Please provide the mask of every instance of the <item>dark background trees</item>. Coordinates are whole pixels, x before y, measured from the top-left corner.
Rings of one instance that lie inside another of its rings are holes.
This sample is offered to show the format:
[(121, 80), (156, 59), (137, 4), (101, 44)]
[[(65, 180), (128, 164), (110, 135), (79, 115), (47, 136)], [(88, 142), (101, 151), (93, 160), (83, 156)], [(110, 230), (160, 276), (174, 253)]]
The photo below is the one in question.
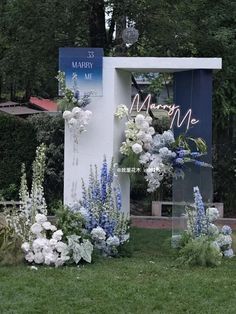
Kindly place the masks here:
[[(229, 213), (236, 209), (235, 193), (236, 133), (235, 128), (236, 98), (236, 3), (232, 0), (195, 0), (191, 1), (183, 0), (133, 0), (69, 0), (65, 1), (55, 0), (32, 1), (28, 0), (1, 0), (0, 7), (0, 98), (6, 98), (27, 100), (30, 95), (34, 94), (46, 97), (55, 97), (57, 93), (57, 83), (55, 79), (58, 68), (58, 48), (66, 46), (77, 47), (104, 47), (106, 55), (154, 56), (219, 57), (223, 57), (223, 69), (214, 75), (213, 115), (214, 169), (215, 194), (216, 200), (225, 202)], [(124, 45), (121, 38), (122, 30), (129, 24), (134, 24), (140, 34), (139, 41), (128, 49)]]

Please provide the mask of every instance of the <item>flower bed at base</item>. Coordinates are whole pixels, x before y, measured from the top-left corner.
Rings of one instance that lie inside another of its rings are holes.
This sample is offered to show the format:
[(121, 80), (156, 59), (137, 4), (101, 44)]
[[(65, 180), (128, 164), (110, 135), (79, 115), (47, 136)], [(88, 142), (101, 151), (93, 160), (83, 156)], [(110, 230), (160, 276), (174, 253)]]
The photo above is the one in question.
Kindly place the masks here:
[[(97, 167), (91, 169), (89, 185), (87, 190), (83, 182), (83, 196), (80, 202), (73, 204), (69, 207), (62, 205), (56, 214), (56, 225), (47, 220), (47, 208), (44, 197), (43, 188), (43, 182), (45, 167), (45, 155), (46, 147), (42, 145), (37, 149), (36, 158), (33, 164), (33, 177), (31, 191), (28, 191), (24, 165), (22, 168), (22, 172), (20, 194), (21, 201), (19, 210), (13, 211), (5, 211), (1, 218), (2, 222), (0, 244), (0, 263), (3, 262), (1, 255), (9, 256), (18, 252), (20, 262), (22, 256), (21, 249), (22, 247), (27, 263), (36, 264), (52, 265), (57, 267), (66, 264), (77, 264), (81, 261), (91, 263), (94, 250), (97, 250), (105, 256), (118, 256), (120, 248), (129, 240), (128, 227), (129, 229), (129, 221), (126, 215), (121, 212), (121, 195), (118, 183), (115, 179), (113, 169), (113, 161), (109, 170), (105, 157), (102, 166), (100, 178), (98, 178), (98, 174)], [(5, 259), (3, 264), (7, 264), (11, 261)]]

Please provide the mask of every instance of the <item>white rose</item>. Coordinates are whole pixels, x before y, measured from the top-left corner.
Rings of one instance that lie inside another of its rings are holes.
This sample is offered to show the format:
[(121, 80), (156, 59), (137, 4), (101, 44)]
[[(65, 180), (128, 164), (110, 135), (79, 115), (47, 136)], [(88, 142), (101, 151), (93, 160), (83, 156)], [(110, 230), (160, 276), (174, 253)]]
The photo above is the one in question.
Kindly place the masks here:
[(136, 143), (132, 145), (132, 149), (135, 154), (138, 154), (142, 152), (142, 146), (140, 144)]

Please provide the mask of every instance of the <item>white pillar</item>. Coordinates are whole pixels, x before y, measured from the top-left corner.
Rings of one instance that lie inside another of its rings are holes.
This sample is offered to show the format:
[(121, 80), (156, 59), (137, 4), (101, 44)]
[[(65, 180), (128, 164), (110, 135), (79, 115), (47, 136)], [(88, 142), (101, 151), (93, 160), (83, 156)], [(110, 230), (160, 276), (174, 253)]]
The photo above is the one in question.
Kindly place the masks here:
[[(80, 135), (78, 144), (74, 144), (73, 136), (67, 126), (65, 126), (64, 179), (64, 203), (67, 204), (77, 201), (81, 198), (81, 179), (83, 178), (87, 186), (88, 182), (90, 165), (97, 165), (99, 171), (101, 167), (104, 155), (105, 155), (109, 164), (113, 156), (115, 163), (119, 161), (120, 157), (119, 149), (124, 136), (125, 121), (119, 121), (114, 116), (116, 109), (119, 104), (130, 104), (131, 96), (131, 85), (130, 72), (116, 69), (113, 64), (111, 58), (104, 58), (103, 71), (103, 97), (92, 97), (91, 102), (86, 109), (91, 110), (93, 114), (86, 131)], [(119, 174), (118, 178), (120, 183), (122, 196), (122, 210), (129, 213), (130, 207), (129, 203), (130, 197), (130, 191), (129, 176), (126, 174)]]

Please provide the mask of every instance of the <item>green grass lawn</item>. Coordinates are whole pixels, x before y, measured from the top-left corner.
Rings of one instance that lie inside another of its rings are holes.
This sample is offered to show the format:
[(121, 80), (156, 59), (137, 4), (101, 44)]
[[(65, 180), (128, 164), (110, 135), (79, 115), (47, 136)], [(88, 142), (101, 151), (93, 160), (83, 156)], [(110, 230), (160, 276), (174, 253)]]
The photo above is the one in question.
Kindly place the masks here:
[(226, 260), (217, 268), (175, 268), (175, 254), (170, 248), (170, 232), (157, 230), (132, 229), (133, 256), (129, 258), (105, 259), (99, 257), (94, 264), (78, 267), (65, 267), (57, 269), (46, 267), (39, 267), (37, 271), (26, 266), (10, 267), (0, 267), (0, 313), (87, 313), (118, 313), (138, 313), (142, 314), (157, 313), (198, 313), (202, 314), (209, 313), (236, 313), (236, 259)]

